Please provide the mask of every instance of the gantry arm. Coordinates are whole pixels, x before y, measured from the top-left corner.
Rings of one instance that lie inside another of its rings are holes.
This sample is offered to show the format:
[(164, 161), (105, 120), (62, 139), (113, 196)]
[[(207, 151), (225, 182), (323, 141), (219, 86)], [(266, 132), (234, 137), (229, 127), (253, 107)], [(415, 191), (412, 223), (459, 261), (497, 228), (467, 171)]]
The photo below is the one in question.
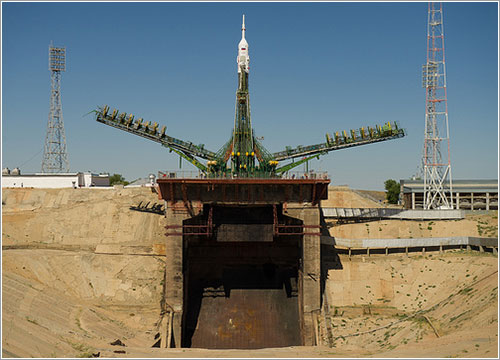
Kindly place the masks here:
[(338, 131), (332, 136), (326, 133), (326, 142), (314, 145), (304, 146), (299, 146), (295, 148), (288, 147), (283, 151), (271, 154), (274, 160), (279, 161), (301, 157), (310, 157), (314, 155), (319, 155), (328, 153), (328, 152), (345, 148), (363, 145), (400, 138), (405, 136), (404, 130), (399, 128), (396, 122), (392, 123), (388, 123), (381, 127), (377, 125), (375, 128), (362, 128), (355, 130), (351, 130), (348, 135), (344, 130), (340, 135)]
[(207, 172), (207, 167), (201, 163), (192, 156), (190, 154), (186, 154), (174, 148), (170, 148), (171, 151), (173, 151), (186, 160), (191, 163), (200, 170), (205, 173)]
[(164, 146), (173, 150), (178, 153), (180, 152), (190, 158), (188, 160), (200, 168), (192, 160), (201, 165), (203, 165), (193, 158), (197, 157), (208, 160), (216, 160), (218, 156), (213, 152), (205, 149), (203, 145), (195, 145), (190, 142), (186, 142), (172, 137), (165, 134), (166, 126), (159, 127), (158, 123), (143, 122), (142, 118), (134, 120), (133, 114), (120, 113), (115, 109), (110, 112), (109, 106), (105, 106), (96, 110), (95, 111), (97, 121), (159, 143)]
[(275, 169), (276, 173), (276, 174), (280, 175), (287, 172), (296, 167), (314, 158), (320, 159), (319, 158), (320, 154), (315, 154), (317, 155), (308, 156), (298, 161), (290, 163), (281, 167)]

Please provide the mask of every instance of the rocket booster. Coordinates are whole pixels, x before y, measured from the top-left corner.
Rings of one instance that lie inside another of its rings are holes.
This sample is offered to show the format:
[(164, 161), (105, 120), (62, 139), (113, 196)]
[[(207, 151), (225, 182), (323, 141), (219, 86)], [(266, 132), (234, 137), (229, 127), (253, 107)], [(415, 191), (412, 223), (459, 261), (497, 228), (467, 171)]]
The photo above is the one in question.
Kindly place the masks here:
[(248, 44), (245, 38), (245, 15), (243, 15), (242, 30), (242, 38), (240, 41), (238, 45), (238, 53), (237, 60), (238, 68), (238, 72), (239, 74), (242, 70), (248, 73), (249, 71), (249, 61)]

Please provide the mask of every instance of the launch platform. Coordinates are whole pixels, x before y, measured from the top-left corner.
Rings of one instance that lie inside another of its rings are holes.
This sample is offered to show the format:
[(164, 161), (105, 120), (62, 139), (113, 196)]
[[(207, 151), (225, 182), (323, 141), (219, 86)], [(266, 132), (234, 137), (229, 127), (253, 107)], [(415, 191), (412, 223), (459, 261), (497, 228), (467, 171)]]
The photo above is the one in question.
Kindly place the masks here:
[(320, 311), (321, 302), (320, 275), (320, 200), (327, 198), (329, 179), (180, 179), (158, 178), (159, 198), (165, 201), (166, 215), (166, 276), (165, 301), (174, 312), (169, 346), (216, 348), (259, 348), (315, 344), (314, 323)]

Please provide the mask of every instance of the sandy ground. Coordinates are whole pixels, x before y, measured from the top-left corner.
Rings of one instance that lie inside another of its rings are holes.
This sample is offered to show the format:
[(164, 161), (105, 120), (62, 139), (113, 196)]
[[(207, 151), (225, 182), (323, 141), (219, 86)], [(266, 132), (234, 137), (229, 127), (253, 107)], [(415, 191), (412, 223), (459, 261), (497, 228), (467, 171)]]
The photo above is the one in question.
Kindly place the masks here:
[(413, 255), (409, 257), (395, 255), (361, 256), (350, 259), (341, 255), (343, 270), (329, 270), (329, 280), (326, 285), (326, 293), (330, 307), (325, 321), (331, 321), (334, 348), (355, 350), (362, 349), (373, 355), (394, 357), (409, 356), (427, 357), (470, 356), (477, 357), (496, 356), (498, 317), (498, 259), (495, 255), (457, 250), (441, 254)]
[[(146, 245), (150, 247), (163, 243), (164, 221), (160, 215), (129, 209), (141, 202), (159, 203), (156, 195), (145, 189), (99, 190), (64, 190), (4, 189), (2, 201), (2, 357), (90, 357), (97, 354), (101, 357), (229, 357), (275, 357), (296, 358), (319, 357), (498, 357), (498, 257), (490, 253), (469, 252), (456, 250), (441, 254), (428, 252), (425, 257), (415, 252), (407, 258), (402, 254), (346, 257), (340, 254), (340, 266), (328, 269), (324, 298), (329, 305), (323, 307), (319, 325), (321, 346), (250, 350), (168, 349), (155, 348), (161, 316), (160, 301), (163, 285), (163, 257), (146, 251), (98, 253), (99, 247), (115, 245)], [(387, 221), (331, 226), (330, 231), (334, 236), (360, 238), (402, 237), (441, 236), (453, 234), (475, 236), (498, 236), (497, 212), (484, 215), (475, 215), (459, 221), (427, 222)], [(330, 206), (361, 207), (374, 207), (377, 203), (349, 189), (330, 190)], [(127, 346), (109, 345), (118, 338)]]
[[(74, 288), (88, 288), (82, 280), (71, 283), (52, 281), (52, 277), (42, 271), (35, 273), (26, 272), (27, 259), (34, 256), (49, 259), (56, 263), (61, 256), (78, 257), (73, 251), (29, 250), (3, 250), (3, 313), (2, 324), (3, 356), (39, 357), (88, 356), (99, 353), (101, 357), (371, 357), (496, 357), (498, 344), (498, 316), (497, 257), (487, 253), (455, 251), (442, 254), (414, 255), (407, 258), (397, 255), (347, 258), (341, 255), (342, 270), (329, 270), (326, 292), (329, 308), (324, 308), (320, 323), (322, 345), (318, 347), (294, 347), (274, 349), (244, 350), (167, 349), (153, 348), (160, 318), (159, 306), (154, 298), (141, 297), (143, 303), (130, 304), (125, 301), (117, 301), (113, 305), (104, 297), (82, 298)], [(111, 346), (110, 342), (120, 340), (127, 346)], [(23, 266), (25, 272), (31, 276), (22, 276)], [(66, 265), (67, 273), (74, 271)], [(68, 274), (76, 278), (79, 274)]]
[(380, 192), (363, 191), (350, 189), (348, 186), (329, 186), (328, 193), (328, 199), (321, 202), (321, 207), (334, 207), (357, 208), (376, 208), (385, 206), (381, 197)]

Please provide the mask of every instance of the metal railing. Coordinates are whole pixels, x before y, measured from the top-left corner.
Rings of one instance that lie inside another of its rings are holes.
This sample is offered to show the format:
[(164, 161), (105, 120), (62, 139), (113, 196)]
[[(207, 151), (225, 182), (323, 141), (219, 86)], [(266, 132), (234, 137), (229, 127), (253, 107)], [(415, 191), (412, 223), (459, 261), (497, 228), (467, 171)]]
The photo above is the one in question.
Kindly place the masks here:
[(211, 174), (207, 175), (200, 171), (181, 171), (175, 170), (171, 171), (168, 170), (164, 171), (158, 171), (158, 179), (236, 179), (241, 178), (264, 179), (274, 178), (279, 179), (299, 180), (310, 179), (321, 179), (328, 180), (330, 178), (327, 172), (322, 172), (308, 171), (310, 172), (290, 171), (285, 173), (280, 176), (271, 176), (267, 177), (259, 176), (247, 176), (243, 177), (236, 174)]
[(204, 144), (196, 145), (191, 142), (187, 142), (170, 136), (166, 134), (166, 126), (159, 127), (158, 123), (143, 122), (142, 118), (135, 119), (134, 115), (123, 112), (121, 113), (116, 109), (110, 112), (110, 108), (106, 105), (95, 110), (96, 117), (96, 121), (148, 139), (159, 143), (168, 148), (176, 149), (188, 154), (209, 160), (216, 160), (216, 154), (204, 148)]
[(344, 131), (334, 133), (334, 135), (326, 134), (327, 142), (314, 145), (304, 146), (298, 146), (295, 148), (288, 147), (283, 151), (271, 154), (274, 160), (281, 161), (316, 154), (323, 154), (332, 151), (350, 147), (364, 145), (384, 141), (400, 138), (405, 136), (405, 131), (398, 126), (396, 122), (392, 123), (389, 122), (383, 126), (378, 125), (373, 128), (371, 127), (357, 129), (353, 129), (348, 132)]

